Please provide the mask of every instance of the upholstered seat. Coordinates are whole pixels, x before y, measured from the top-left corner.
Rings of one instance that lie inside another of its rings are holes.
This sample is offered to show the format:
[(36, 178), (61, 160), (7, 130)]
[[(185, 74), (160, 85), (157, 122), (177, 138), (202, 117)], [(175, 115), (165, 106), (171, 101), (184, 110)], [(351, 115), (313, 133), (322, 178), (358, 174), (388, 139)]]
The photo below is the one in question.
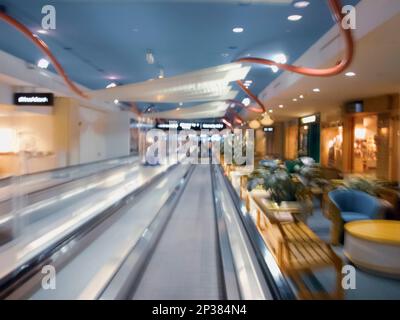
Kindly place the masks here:
[(331, 202), (337, 210), (335, 210), (330, 213), (334, 232), (332, 243), (338, 244), (337, 238), (341, 243), (343, 240), (343, 225), (348, 222), (364, 220), (379, 219), (382, 212), (382, 202), (377, 198), (361, 191), (344, 189), (337, 189), (328, 193), (328, 196)]
[(342, 211), (341, 216), (344, 222), (358, 221), (363, 220), (371, 220), (371, 218), (367, 215), (362, 214), (353, 212), (343, 212)]

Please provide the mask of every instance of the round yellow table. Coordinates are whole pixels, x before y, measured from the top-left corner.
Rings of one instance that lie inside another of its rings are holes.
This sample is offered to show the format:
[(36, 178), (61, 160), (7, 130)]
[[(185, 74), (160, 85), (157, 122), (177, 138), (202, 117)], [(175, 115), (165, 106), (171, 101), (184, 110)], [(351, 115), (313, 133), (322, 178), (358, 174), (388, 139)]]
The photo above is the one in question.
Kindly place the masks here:
[(393, 276), (400, 276), (400, 221), (372, 220), (348, 222), (345, 226), (345, 239), (344, 250), (345, 256), (357, 266)]

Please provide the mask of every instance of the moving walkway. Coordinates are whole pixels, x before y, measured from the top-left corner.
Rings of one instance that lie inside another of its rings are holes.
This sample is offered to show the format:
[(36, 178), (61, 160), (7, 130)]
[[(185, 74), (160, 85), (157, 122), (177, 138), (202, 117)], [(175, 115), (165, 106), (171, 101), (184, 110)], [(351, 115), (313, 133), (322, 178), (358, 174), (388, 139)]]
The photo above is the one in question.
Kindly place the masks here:
[[(0, 252), (2, 258), (21, 256), (21, 250), (25, 252), (25, 260), (11, 259), (6, 273), (2, 262), (0, 280), (0, 297), (11, 299), (190, 299), (197, 300), (236, 299), (287, 299), (294, 298), (292, 291), (252, 224), (232, 187), (218, 165), (169, 164), (161, 167), (138, 167), (139, 171), (151, 169), (158, 172), (144, 182), (139, 182), (133, 178), (127, 178), (116, 188), (122, 188), (126, 184), (136, 184), (120, 198), (111, 196), (114, 200), (80, 221), (72, 219), (63, 221), (69, 228), (62, 225), (34, 241), (38, 246), (11, 244)], [(56, 271), (56, 289), (47, 291), (42, 285), (43, 275), (41, 271), (45, 265), (53, 265)], [(109, 195), (115, 195), (116, 190), (110, 188)], [(96, 202), (88, 204), (96, 207)]]

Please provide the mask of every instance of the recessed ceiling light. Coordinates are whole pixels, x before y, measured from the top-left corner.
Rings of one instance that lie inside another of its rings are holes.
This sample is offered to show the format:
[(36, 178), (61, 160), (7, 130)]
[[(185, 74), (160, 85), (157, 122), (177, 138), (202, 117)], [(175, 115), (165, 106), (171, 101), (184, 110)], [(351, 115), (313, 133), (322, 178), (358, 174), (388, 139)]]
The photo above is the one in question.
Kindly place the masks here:
[(243, 27), (236, 27), (231, 30), (235, 33), (241, 33), (245, 30), (244, 29)]
[(159, 74), (158, 78), (160, 79), (164, 78), (165, 73), (164, 75), (164, 69), (162, 68), (160, 68)]
[(108, 88), (112, 88), (117, 86), (116, 83), (113, 82), (109, 84), (105, 87), (108, 89)]
[(314, 87), (313, 92), (319, 93), (320, 91), (320, 89), (319, 88), (315, 88)]
[(178, 111), (181, 110), (179, 107), (175, 109)]
[[(282, 53), (277, 53), (279, 54), (274, 55), (271, 60), (278, 63), (283, 64), (287, 63), (287, 57), (286, 55)], [(276, 66), (269, 66), (275, 74), (276, 73), (279, 71), (279, 68)]]
[(49, 61), (45, 59), (40, 59), (37, 64), (38, 67), (43, 69), (47, 69), (49, 65)]
[(300, 95), (299, 97), (300, 99), (304, 99), (304, 95)]
[(347, 72), (345, 75), (348, 77), (352, 77), (356, 76), (356, 73), (354, 72)]
[(269, 113), (273, 113), (273, 110), (271, 109), (270, 108)]
[(250, 105), (251, 101), (249, 98), (244, 98), (242, 101), (243, 105), (247, 106), (246, 107)]
[(302, 19), (302, 16), (300, 15), (292, 15), (288, 17), (288, 20), (291, 21), (298, 21)]
[(118, 98), (117, 100), (116, 98), (114, 101), (114, 104), (118, 104), (119, 102)]
[(279, 109), (280, 107), (281, 109), (284, 108), (284, 105), (279, 105)]
[(42, 29), (37, 30), (38, 33), (43, 34), (47, 34), (48, 32), (49, 31)]
[(299, 8), (305, 8), (309, 6), (310, 4), (310, 2), (308, 1), (296, 1), (298, 2), (294, 3), (294, 7)]
[(299, 99), (295, 98), (294, 97), (293, 102), (297, 102), (298, 100)]

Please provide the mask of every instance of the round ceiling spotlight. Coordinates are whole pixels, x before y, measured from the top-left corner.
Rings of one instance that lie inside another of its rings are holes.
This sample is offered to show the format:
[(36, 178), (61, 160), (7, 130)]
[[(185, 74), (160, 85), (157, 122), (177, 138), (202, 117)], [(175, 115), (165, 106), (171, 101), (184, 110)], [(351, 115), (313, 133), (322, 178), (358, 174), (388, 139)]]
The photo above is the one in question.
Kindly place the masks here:
[(345, 73), (345, 76), (350, 77), (355, 77), (356, 75), (356, 73), (354, 72), (349, 72)]
[(279, 105), (279, 108), (282, 109), (284, 108), (284, 105), (280, 104), (282, 105)]
[(288, 17), (288, 20), (291, 21), (295, 22), (301, 20), (302, 18), (302, 16), (300, 15), (292, 15)]
[[(286, 64), (288, 60), (286, 55), (282, 53), (281, 53), (274, 55), (271, 60), (273, 60), (275, 62), (282, 64)], [(275, 74), (276, 73), (280, 70), (279, 69), (277, 66), (273, 65), (271, 66), (269, 66)]]
[(235, 27), (231, 30), (235, 33), (242, 33), (244, 30), (244, 28), (242, 27)]
[(117, 84), (113, 82), (109, 84), (106, 86), (107, 89), (112, 88), (117, 86)]
[(314, 87), (313, 92), (318, 93), (321, 91), (319, 88), (315, 88)]
[(243, 105), (247, 106), (246, 107), (250, 105), (251, 104), (251, 100), (248, 98), (244, 98), (242, 101)]
[(40, 59), (37, 64), (38, 67), (42, 69), (47, 69), (49, 65), (49, 61), (45, 59)]
[(296, 8), (300, 8), (299, 9), (308, 7), (310, 4), (310, 2), (308, 1), (298, 1), (294, 3), (294, 7)]

